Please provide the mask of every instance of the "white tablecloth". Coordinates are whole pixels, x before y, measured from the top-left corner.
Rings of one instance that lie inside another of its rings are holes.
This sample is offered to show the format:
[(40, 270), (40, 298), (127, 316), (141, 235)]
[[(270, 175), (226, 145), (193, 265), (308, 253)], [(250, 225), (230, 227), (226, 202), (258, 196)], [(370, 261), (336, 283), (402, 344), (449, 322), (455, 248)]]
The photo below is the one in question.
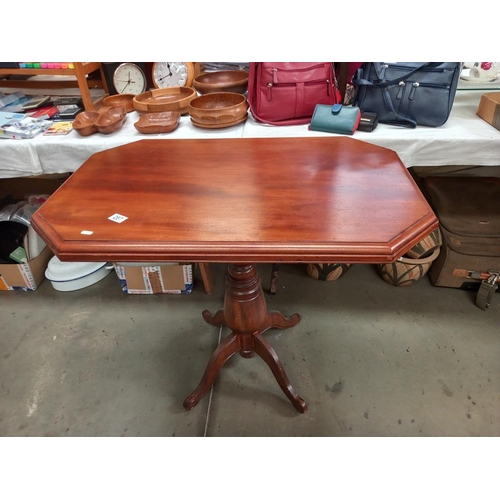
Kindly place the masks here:
[[(84, 138), (73, 131), (67, 136), (38, 136), (32, 139), (24, 140), (0, 139), (0, 178), (20, 177), (44, 174), (74, 172), (94, 153), (142, 139), (166, 139), (292, 137), (335, 135), (307, 130), (309, 125), (291, 126), (268, 126), (256, 122), (250, 113), (246, 123), (225, 129), (211, 130), (197, 128), (192, 124), (188, 115), (182, 117), (179, 127), (171, 134), (143, 135), (136, 131), (134, 124), (139, 118), (138, 112), (128, 113), (126, 122), (121, 130), (109, 135), (95, 134)], [(380, 124), (373, 133), (357, 132), (351, 137), (395, 150), (407, 167), (457, 165), (482, 166), (500, 166), (500, 132), (477, 116), (476, 112), (482, 91), (459, 90), (456, 95), (452, 111), (448, 122), (439, 128), (420, 127), (409, 129)]]

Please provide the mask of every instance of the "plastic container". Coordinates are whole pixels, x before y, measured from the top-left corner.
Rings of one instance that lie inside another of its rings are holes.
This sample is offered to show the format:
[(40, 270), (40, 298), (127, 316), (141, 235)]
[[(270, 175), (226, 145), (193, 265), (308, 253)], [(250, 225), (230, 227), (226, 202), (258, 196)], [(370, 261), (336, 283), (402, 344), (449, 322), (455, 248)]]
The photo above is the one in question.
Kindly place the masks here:
[(85, 288), (98, 282), (108, 275), (114, 267), (106, 262), (61, 262), (58, 257), (54, 256), (49, 262), (45, 272), (45, 276), (51, 283), (54, 289), (60, 291), (73, 291)]

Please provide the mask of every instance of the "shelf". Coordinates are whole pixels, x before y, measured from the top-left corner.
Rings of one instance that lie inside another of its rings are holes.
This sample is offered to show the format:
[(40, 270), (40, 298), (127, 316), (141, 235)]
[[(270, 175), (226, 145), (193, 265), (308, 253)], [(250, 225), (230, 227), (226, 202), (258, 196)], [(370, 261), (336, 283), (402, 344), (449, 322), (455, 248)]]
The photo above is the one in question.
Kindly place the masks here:
[[(90, 91), (91, 88), (102, 88), (107, 95), (108, 89), (106, 81), (103, 74), (100, 62), (73, 62), (74, 68), (70, 69), (27, 68), (0, 68), (0, 87), (35, 88), (78, 88), (80, 92), (85, 110), (92, 111), (99, 107), (99, 103), (102, 98), (93, 101)], [(77, 79), (75, 81), (67, 80), (39, 80), (35, 81), (31, 80), (3, 79), (1, 77), (16, 76), (16, 75), (35, 76), (73, 76)], [(88, 78), (88, 74), (99, 71), (99, 77), (95, 78)]]

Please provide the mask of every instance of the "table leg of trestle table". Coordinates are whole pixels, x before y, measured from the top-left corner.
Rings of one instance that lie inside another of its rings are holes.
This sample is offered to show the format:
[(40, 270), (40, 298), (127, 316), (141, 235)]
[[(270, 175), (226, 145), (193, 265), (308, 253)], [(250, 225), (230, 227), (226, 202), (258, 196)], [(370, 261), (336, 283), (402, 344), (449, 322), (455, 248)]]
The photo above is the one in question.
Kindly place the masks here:
[(213, 315), (207, 311), (203, 311), (203, 318), (210, 324), (217, 326), (225, 325), (231, 329), (232, 333), (224, 339), (211, 356), (202, 378), (198, 386), (184, 401), (184, 407), (188, 410), (193, 409), (213, 384), (224, 363), (238, 351), (242, 357), (249, 358), (257, 354), (264, 360), (271, 370), (281, 388), (297, 410), (303, 414), (307, 409), (307, 404), (294, 390), (275, 351), (261, 334), (271, 328), (286, 329), (296, 325), (300, 320), (300, 314), (295, 314), (287, 317), (277, 311), (267, 311), (265, 299), (260, 280), (255, 265), (251, 264), (229, 264), (227, 274), (224, 307)]

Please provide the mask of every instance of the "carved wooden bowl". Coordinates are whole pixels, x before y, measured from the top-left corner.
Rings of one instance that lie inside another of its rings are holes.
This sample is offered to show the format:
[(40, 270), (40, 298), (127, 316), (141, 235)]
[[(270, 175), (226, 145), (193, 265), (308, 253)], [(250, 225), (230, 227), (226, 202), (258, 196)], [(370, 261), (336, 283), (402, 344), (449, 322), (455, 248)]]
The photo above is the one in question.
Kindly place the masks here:
[(173, 131), (178, 127), (181, 115), (179, 112), (171, 111), (169, 112), (149, 113), (142, 115), (136, 123), (134, 123), (135, 128), (142, 134), (151, 134), (168, 133)]
[(188, 106), (191, 100), (197, 97), (197, 93), (195, 89), (191, 87), (179, 86), (181, 87), (170, 87), (162, 89), (156, 89), (137, 95), (133, 99), (134, 108), (139, 112), (143, 113), (175, 111), (185, 115), (188, 111)]
[(244, 94), (248, 88), (248, 82), (249, 72), (242, 70), (225, 70), (221, 71), (209, 72), (198, 75), (193, 82), (193, 87), (201, 94), (205, 94), (217, 92), (232, 92)]
[(73, 129), (79, 134), (83, 136), (88, 136), (97, 132), (97, 128), (95, 127), (95, 123), (99, 116), (99, 112), (87, 111), (81, 111), (75, 118), (73, 122)]
[(219, 93), (211, 93), (203, 95), (192, 100), (189, 105), (188, 110), (192, 123), (198, 126), (208, 128), (220, 128), (242, 123), (247, 117), (248, 103), (244, 95), (237, 93), (221, 92)]
[(127, 113), (134, 111), (133, 99), (135, 96), (135, 94), (119, 94), (115, 95), (108, 96), (103, 99), (103, 105), (110, 108), (115, 107), (124, 107)]
[(95, 122), (95, 126), (100, 133), (105, 134), (109, 134), (121, 129), (127, 115), (126, 109), (123, 107), (115, 107), (109, 109), (103, 113), (98, 115), (99, 116)]

